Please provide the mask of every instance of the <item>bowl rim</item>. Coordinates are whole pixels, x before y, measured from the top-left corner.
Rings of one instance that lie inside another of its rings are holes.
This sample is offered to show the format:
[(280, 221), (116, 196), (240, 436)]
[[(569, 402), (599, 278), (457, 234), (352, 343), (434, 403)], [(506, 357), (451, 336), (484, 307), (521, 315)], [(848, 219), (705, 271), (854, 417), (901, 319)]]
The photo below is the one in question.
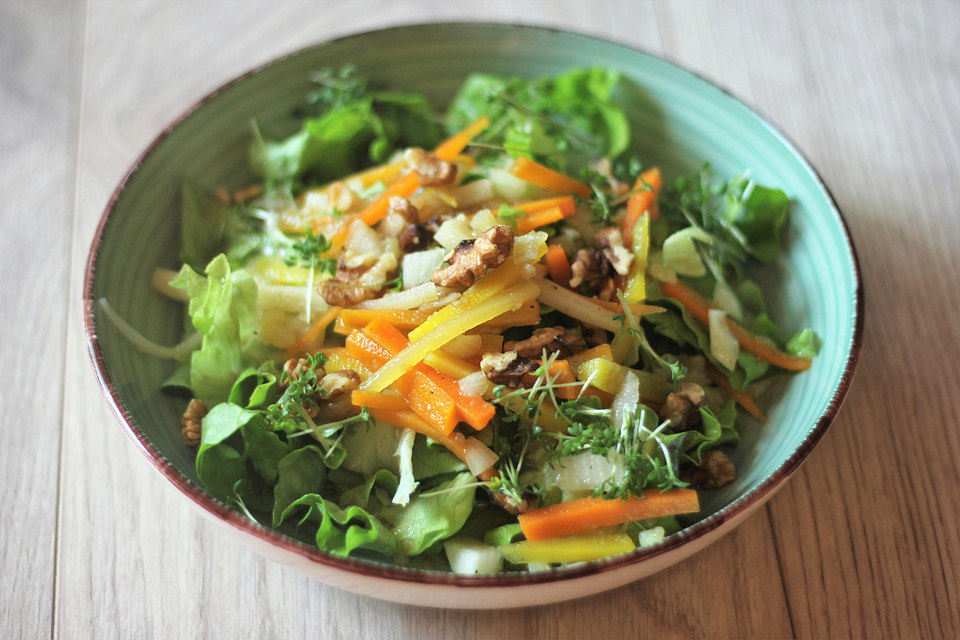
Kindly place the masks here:
[[(763, 503), (785, 480), (799, 469), (833, 421), (850, 386), (862, 346), (864, 326), (864, 296), (861, 269), (849, 226), (828, 186), (800, 148), (777, 126), (757, 109), (722, 85), (665, 57), (615, 39), (584, 32), (531, 23), (453, 20), (407, 23), (350, 33), (305, 46), (257, 65), (205, 94), (162, 129), (124, 174), (108, 201), (94, 234), (85, 266), (82, 303), (84, 336), (99, 386), (113, 414), (138, 449), (177, 489), (210, 515), (261, 541), (326, 567), (374, 578), (431, 585), (463, 587), (501, 587), (551, 583), (594, 575), (634, 565), (675, 550), (722, 527), (744, 512)], [(855, 285), (854, 334), (840, 380), (827, 407), (790, 457), (768, 477), (716, 512), (655, 545), (617, 556), (544, 572), (508, 573), (474, 576), (407, 568), (329, 553), (250, 520), (217, 500), (175, 468), (144, 434), (125, 405), (107, 369), (94, 322), (93, 284), (104, 233), (111, 215), (128, 182), (146, 160), (177, 126), (208, 102), (235, 85), (290, 58), (339, 43), (383, 33), (444, 27), (539, 31), (597, 41), (652, 58), (715, 88), (747, 109), (783, 144), (795, 154), (826, 196), (830, 207), (839, 220), (852, 262)]]

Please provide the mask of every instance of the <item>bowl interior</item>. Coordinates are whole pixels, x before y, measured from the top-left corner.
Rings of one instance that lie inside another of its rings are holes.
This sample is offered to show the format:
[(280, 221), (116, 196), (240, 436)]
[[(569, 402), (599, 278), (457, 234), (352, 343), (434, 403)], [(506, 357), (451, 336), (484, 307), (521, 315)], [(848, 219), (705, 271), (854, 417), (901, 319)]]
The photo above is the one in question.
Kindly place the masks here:
[[(856, 335), (858, 287), (855, 259), (841, 220), (821, 182), (796, 150), (761, 118), (717, 87), (658, 58), (619, 45), (578, 35), (530, 27), (450, 24), (408, 27), (352, 36), (294, 54), (220, 90), (167, 132), (140, 162), (118, 194), (95, 251), (89, 287), (93, 301), (104, 296), (127, 321), (151, 339), (164, 344), (176, 344), (183, 331), (182, 309), (154, 292), (148, 283), (154, 267), (178, 268), (178, 197), (180, 180), (187, 176), (207, 188), (244, 186), (250, 180), (246, 157), (252, 118), (269, 137), (290, 133), (298, 124), (290, 114), (305, 95), (311, 70), (350, 62), (370, 76), (393, 87), (420, 89), (442, 108), (468, 73), (476, 71), (527, 76), (557, 73), (572, 67), (594, 65), (617, 68), (629, 82), (623, 95), (644, 164), (660, 164), (670, 177), (708, 161), (723, 175), (749, 170), (760, 183), (783, 188), (794, 200), (786, 254), (769, 274), (768, 301), (775, 319), (788, 329), (815, 328), (824, 345), (810, 370), (778, 385), (782, 397), (769, 407), (769, 425), (748, 424), (734, 457), (740, 474), (736, 483), (706, 496), (702, 519), (729, 507), (781, 468), (806, 440), (840, 389)], [(158, 391), (173, 366), (137, 352), (93, 305), (94, 332), (102, 355), (102, 375), (112, 384), (120, 404), (155, 450), (187, 479), (196, 483), (192, 451), (179, 441), (179, 419), (184, 403)]]

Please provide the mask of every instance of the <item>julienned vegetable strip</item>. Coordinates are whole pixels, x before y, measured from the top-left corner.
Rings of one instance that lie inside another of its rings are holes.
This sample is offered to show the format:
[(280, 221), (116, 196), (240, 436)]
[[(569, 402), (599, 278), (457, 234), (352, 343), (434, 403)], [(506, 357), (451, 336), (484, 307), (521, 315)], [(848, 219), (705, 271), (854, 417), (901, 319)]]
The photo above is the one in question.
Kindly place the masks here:
[(369, 408), (370, 416), (381, 422), (403, 428), (409, 429), (426, 436), (444, 446), (460, 460), (466, 463), (466, 438), (461, 434), (456, 432), (446, 435), (436, 429), (412, 411), (395, 411), (378, 408)]
[[(741, 347), (755, 356), (783, 369), (794, 371), (802, 371), (811, 367), (812, 359), (799, 357), (782, 352), (765, 339), (748, 331), (732, 320), (727, 317), (727, 323)], [(663, 294), (676, 300), (692, 315), (702, 323), (709, 325), (709, 312), (713, 307), (690, 287), (678, 279), (673, 283), (661, 282), (660, 287)]]
[(372, 226), (381, 220), (386, 214), (388, 210), (390, 198), (396, 196), (406, 197), (411, 195), (419, 189), (421, 185), (419, 175), (415, 172), (410, 172), (404, 176), (393, 185), (386, 190), (373, 202), (360, 212), (359, 217), (367, 226)]
[(429, 331), (419, 339), (412, 342), (364, 383), (361, 388), (366, 391), (377, 392), (381, 391), (394, 382), (408, 370), (421, 361), (427, 353), (438, 349), (451, 339), (505, 312), (517, 307), (530, 298), (537, 296), (539, 290), (536, 284), (528, 281), (513, 286), (447, 320)]
[(531, 563), (551, 564), (556, 563), (584, 562), (632, 551), (635, 547), (630, 537), (622, 532), (603, 535), (591, 534), (536, 541), (523, 541), (497, 547), (505, 559), (514, 564)]
[(561, 193), (573, 193), (583, 198), (589, 198), (592, 193), (591, 188), (585, 184), (537, 163), (525, 157), (518, 157), (509, 170), (515, 177), (552, 192)]
[(557, 222), (565, 218), (563, 210), (558, 206), (529, 213), (523, 217), (518, 218), (516, 222), (517, 228), (517, 233), (523, 234), (543, 226)]
[(468, 289), (458, 298), (446, 306), (438, 310), (409, 331), (409, 340), (416, 340), (438, 325), (498, 293), (519, 281), (522, 277), (521, 266), (511, 256), (505, 263), (489, 272), (481, 279)]
[[(411, 409), (441, 433), (449, 434), (457, 424), (457, 414), (454, 398), (439, 386), (423, 368), (419, 367), (406, 373), (396, 381), (395, 387), (403, 396)], [(372, 369), (376, 370), (389, 360), (391, 352), (361, 332), (355, 332), (348, 337), (346, 343), (350, 354)]]
[(440, 159), (448, 162), (453, 160), (478, 135), (489, 126), (490, 122), (489, 117), (483, 116), (472, 123), (456, 134), (439, 144), (434, 151), (434, 155)]
[(393, 411), (409, 411), (409, 404), (400, 396), (396, 394), (380, 393), (369, 393), (358, 390), (354, 390), (351, 395), (351, 404), (361, 407), (375, 408)]
[(572, 276), (571, 266), (562, 245), (550, 245), (544, 258), (551, 280), (560, 285), (567, 287)]
[(575, 201), (574, 197), (569, 195), (526, 202), (514, 205), (513, 208), (529, 214), (557, 207), (559, 207), (565, 217), (572, 217), (575, 213)]
[[(622, 314), (622, 308), (618, 305), (613, 309), (608, 309), (596, 299), (586, 297), (548, 280), (536, 278), (535, 282), (540, 286), (540, 294), (537, 298), (540, 302), (584, 323), (617, 333), (623, 330), (623, 323), (616, 317)], [(645, 305), (631, 305), (631, 309), (635, 315), (644, 315), (662, 311), (662, 308)]]
[(376, 318), (382, 318), (402, 331), (409, 331), (423, 324), (431, 315), (430, 311), (408, 310), (373, 310), (345, 309), (339, 313), (337, 324), (334, 329), (335, 332), (347, 335), (356, 329), (361, 329)]
[(631, 497), (626, 500), (611, 500), (589, 497), (556, 504), (520, 514), (518, 518), (524, 536), (529, 540), (540, 540), (581, 533), (633, 521), (698, 512), (700, 508), (697, 492), (690, 489), (676, 489), (665, 492), (651, 490), (643, 491), (643, 498)]
[(656, 206), (656, 200), (662, 185), (662, 177), (658, 168), (654, 167), (642, 173), (635, 183), (634, 188), (637, 192), (628, 200), (626, 213), (621, 221), (621, 229), (625, 245), (629, 247), (632, 243), (634, 225), (644, 212), (649, 212), (651, 222), (659, 218)]
[[(416, 369), (423, 373), (433, 382), (454, 399), (458, 416), (473, 427), (479, 430), (485, 428), (495, 414), (495, 407), (478, 396), (472, 396), (463, 393), (455, 379), (451, 379), (425, 364), (419, 364)], [(409, 345), (409, 341), (398, 330), (383, 319), (376, 319), (363, 329), (364, 335), (373, 340), (395, 356)]]

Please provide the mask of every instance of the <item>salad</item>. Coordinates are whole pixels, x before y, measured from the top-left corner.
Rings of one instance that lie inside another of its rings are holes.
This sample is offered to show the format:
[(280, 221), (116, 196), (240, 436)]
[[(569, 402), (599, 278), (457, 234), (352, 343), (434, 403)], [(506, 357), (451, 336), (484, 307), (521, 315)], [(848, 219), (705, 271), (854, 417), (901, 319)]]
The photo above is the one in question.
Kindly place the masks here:
[(756, 183), (747, 175), (724, 180), (705, 166), (690, 175), (668, 176), (635, 155), (634, 136), (618, 96), (619, 73), (605, 68), (577, 69), (554, 77), (523, 79), (477, 74), (469, 76), (442, 118), (422, 94), (380, 88), (349, 66), (315, 73), (294, 134), (284, 137), (252, 126), (250, 160), (257, 182), (237, 189), (185, 182), (182, 189), (182, 268), (155, 270), (153, 287), (185, 305), (189, 336), (175, 348), (149, 343), (101, 300), (106, 315), (143, 351), (178, 362), (163, 390), (189, 397), (182, 418), (182, 441), (196, 449), (196, 474), (210, 493), (256, 521), (332, 553), (464, 574), (538, 570), (615, 555), (660, 542), (700, 510), (700, 495), (734, 483), (738, 474), (730, 453), (746, 420), (766, 421), (759, 401), (777, 375), (808, 369), (819, 343), (811, 329), (789, 335), (772, 320), (753, 276), (778, 257), (791, 203), (786, 193)]

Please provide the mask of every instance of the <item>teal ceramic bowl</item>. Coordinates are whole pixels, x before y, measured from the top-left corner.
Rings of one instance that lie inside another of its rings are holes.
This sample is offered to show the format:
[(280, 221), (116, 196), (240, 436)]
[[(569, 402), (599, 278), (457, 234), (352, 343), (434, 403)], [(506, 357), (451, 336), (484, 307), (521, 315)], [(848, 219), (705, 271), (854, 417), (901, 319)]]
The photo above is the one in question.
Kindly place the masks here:
[[(773, 125), (719, 87), (660, 58), (623, 45), (583, 35), (535, 27), (494, 24), (431, 24), (400, 27), (353, 35), (305, 49), (250, 72), (213, 92), (160, 134), (123, 179), (106, 208), (92, 244), (86, 272), (84, 304), (88, 346), (100, 382), (115, 415), (143, 453), (180, 491), (226, 528), (271, 557), (296, 566), (330, 584), (372, 596), (416, 604), (451, 607), (507, 607), (551, 602), (590, 594), (635, 580), (680, 560), (729, 531), (773, 494), (807, 457), (836, 414), (851, 379), (863, 332), (862, 297), (856, 254), (843, 219), (822, 180), (798, 150)], [(149, 279), (154, 267), (178, 267), (178, 182), (187, 175), (207, 187), (238, 187), (249, 182), (246, 155), (251, 118), (272, 135), (291, 133), (298, 125), (291, 113), (304, 96), (311, 70), (350, 62), (379, 82), (425, 92), (437, 105), (445, 105), (470, 71), (527, 76), (556, 73), (578, 66), (597, 65), (618, 68), (630, 84), (622, 93), (644, 162), (662, 166), (669, 177), (708, 161), (723, 175), (750, 170), (758, 182), (782, 187), (794, 200), (787, 252), (769, 275), (775, 319), (790, 328), (812, 327), (821, 335), (824, 347), (809, 371), (791, 377), (777, 389), (778, 399), (768, 406), (769, 425), (749, 425), (734, 458), (740, 476), (734, 484), (706, 496), (700, 519), (656, 546), (608, 559), (540, 573), (469, 577), (423, 571), (333, 556), (253, 523), (207, 494), (196, 479), (192, 450), (181, 444), (178, 425), (184, 402), (160, 394), (159, 387), (172, 366), (137, 352), (108, 322), (95, 302), (102, 296), (137, 329), (158, 343), (175, 344), (182, 334), (182, 310), (150, 289)]]

